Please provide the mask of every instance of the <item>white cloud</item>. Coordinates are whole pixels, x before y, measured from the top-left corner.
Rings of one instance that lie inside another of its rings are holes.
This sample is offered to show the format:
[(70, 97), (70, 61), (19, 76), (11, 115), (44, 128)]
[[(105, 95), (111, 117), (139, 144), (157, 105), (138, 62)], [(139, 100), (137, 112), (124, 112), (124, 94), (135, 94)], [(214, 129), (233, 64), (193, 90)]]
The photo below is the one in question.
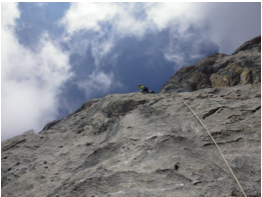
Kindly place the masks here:
[(95, 39), (91, 41), (91, 46), (92, 54), (95, 60), (95, 64), (97, 67), (98, 68), (102, 66), (100, 63), (101, 59), (107, 54), (109, 53), (114, 44), (114, 38), (112, 37), (108, 39)]
[(158, 28), (160, 31), (170, 26), (170, 22), (172, 22), (174, 20), (183, 20), (184, 18), (188, 18), (192, 16), (192, 8), (194, 4), (192, 3), (188, 3), (168, 2), (166, 3), (158, 3), (153, 5), (155, 6), (151, 6), (147, 11), (147, 20), (150, 20), (155, 23)]
[(20, 17), (20, 13), (18, 9), (18, 4), (16, 3), (10, 3), (2, 2), (1, 5), (1, 23), (2, 27), (10, 27), (8, 28), (15, 26), (15, 20)]
[(117, 16), (112, 22), (113, 27), (115, 32), (118, 37), (133, 36), (134, 36), (139, 39), (143, 37), (148, 30), (153, 31), (154, 31), (155, 27), (155, 25), (149, 21), (148, 20), (137, 17), (138, 13), (137, 13), (139, 10), (144, 12), (143, 8), (145, 7), (146, 9), (146, 5), (142, 5), (139, 3), (127, 3), (123, 4), (118, 4), (119, 7), (118, 10), (119, 11)]
[[(79, 30), (88, 31), (95, 31), (96, 35), (90, 38), (89, 44), (91, 43), (92, 52), (97, 68), (102, 66), (100, 64), (102, 58), (112, 49), (119, 38), (129, 36), (134, 36), (140, 40), (147, 32), (154, 32), (161, 31), (167, 28), (175, 29), (174, 33), (179, 35), (170, 36), (170, 44), (174, 42), (172, 37), (181, 37), (185, 38), (192, 35), (187, 35), (188, 28), (193, 24), (198, 22), (201, 18), (201, 5), (194, 3), (172, 3), (143, 3), (145, 4), (137, 3), (73, 3), (61, 22), (65, 27), (68, 33), (73, 37), (79, 35)], [(173, 47), (169, 45), (169, 49), (163, 49), (165, 58), (170, 61), (180, 58), (179, 62), (183, 62), (181, 55), (169, 53), (178, 51), (171, 48)], [(108, 24), (111, 28), (110, 32), (106, 29), (102, 29), (103, 22)], [(142, 13), (143, 17), (138, 17), (139, 12)], [(87, 20), (83, 20), (84, 17)]]
[[(260, 35), (261, 24), (260, 3), (157, 3), (147, 9), (147, 14), (148, 20), (152, 20), (158, 27), (159, 31), (170, 28), (170, 43), (162, 50), (166, 59), (177, 63), (180, 67), (188, 65), (188, 60), (203, 58), (205, 54), (202, 54), (201, 49), (202, 48), (201, 44), (206, 43), (205, 48), (211, 43), (215, 45), (219, 46), (219, 52), (222, 53), (230, 54), (238, 47), (246, 41), (256, 36)], [(189, 40), (191, 47), (187, 46)], [(183, 42), (187, 44), (185, 45), (181, 44)], [(192, 31), (192, 26), (195, 31)]]
[(101, 3), (80, 2), (76, 3), (72, 3), (69, 9), (59, 23), (64, 26), (69, 34), (73, 34), (78, 32), (82, 30), (89, 31), (101, 32), (102, 24), (107, 23), (112, 26), (114, 32), (115, 30), (119, 35), (122, 34), (123, 36), (130, 35), (140, 36), (144, 34), (146, 28), (148, 28), (146, 21), (141, 20), (137, 20), (136, 15), (135, 17), (135, 12), (138, 8), (136, 3)]
[[(164, 47), (162, 51), (164, 55), (164, 56), (168, 61), (173, 62), (175, 63), (174, 68), (175, 70), (185, 66), (192, 65), (192, 62), (198, 60), (202, 58), (206, 55), (206, 52), (203, 52), (203, 45), (205, 45), (205, 47), (210, 47), (210, 43), (212, 43), (208, 38), (207, 40), (204, 33), (200, 35), (188, 30), (186, 31), (182, 34), (177, 31), (182, 31), (175, 28), (171, 28), (170, 31), (169, 40), (169, 44)], [(215, 47), (213, 43), (212, 47)]]
[[(135, 36), (141, 38), (145, 33), (148, 28), (152, 28), (147, 21), (139, 20), (136, 18), (135, 13), (138, 5), (134, 3), (133, 4), (127, 3), (100, 3), (82, 2), (77, 3), (72, 3), (69, 9), (66, 13), (64, 17), (58, 23), (66, 28), (66, 33), (63, 37), (65, 41), (75, 40), (80, 40), (77, 44), (73, 44), (73, 46), (70, 46), (72, 52), (77, 52), (81, 53), (91, 46), (92, 48), (92, 53), (95, 59), (97, 67), (99, 65), (100, 61), (113, 47), (115, 43), (120, 37), (131, 36)], [(91, 35), (88, 41), (83, 35), (85, 34), (82, 32), (95, 32), (95, 34)], [(111, 26), (110, 30), (101, 28), (105, 24)]]
[[(260, 34), (261, 24), (260, 7), (260, 3), (202, 3), (192, 2), (194, 3), (185, 2), (181, 3), (177, 2), (166, 2), (164, 3), (77, 3), (73, 3), (71, 7), (62, 20), (62, 24), (66, 27), (68, 33), (73, 34), (80, 30), (87, 31), (96, 31), (100, 37), (106, 31), (101, 27), (106, 23), (111, 27), (111, 31), (106, 33), (110, 34), (110, 49), (112, 49), (116, 40), (120, 37), (130, 36), (134, 36), (139, 39), (146, 35), (147, 32), (153, 32), (162, 31), (168, 28), (175, 29), (176, 36), (185, 39), (188, 35), (189, 29), (193, 27), (198, 30), (201, 39), (206, 39), (208, 43), (211, 41), (219, 45), (221, 53), (231, 53), (244, 42)], [(138, 17), (138, 14), (145, 16), (143, 17)], [(96, 55), (98, 58), (103, 56)], [(102, 43), (108, 43), (106, 40)], [(194, 42), (192, 45), (197, 46)], [(96, 37), (91, 38), (96, 40)], [(169, 39), (172, 41), (172, 37)]]
[(75, 32), (82, 30), (88, 30), (99, 31), (100, 27), (99, 22), (110, 20), (116, 15), (118, 11), (118, 7), (114, 4), (110, 3), (101, 3), (83, 2), (80, 2), (76, 3), (72, 3), (64, 18), (59, 22), (66, 27), (68, 33), (72, 34)]
[[(59, 45), (50, 39), (47, 33), (42, 35), (35, 52), (20, 44), (14, 32), (15, 24), (15, 18), (19, 17), (18, 4), (16, 3), (2, 3), (2, 26), (1, 30), (2, 38), (2, 58), (1, 62), (2, 66), (1, 72), (2, 82), (2, 94), (1, 98), (2, 100), (2, 135), (2, 140), (5, 140), (16, 135), (18, 135), (29, 129), (35, 129), (36, 131), (40, 131), (44, 125), (55, 118), (58, 112), (59, 105), (58, 96), (64, 83), (72, 76), (70, 69), (68, 54), (62, 51)], [(13, 11), (9, 13), (10, 8), (3, 11), (3, 7), (12, 7)]]
[[(112, 86), (114, 78), (114, 76), (112, 73), (108, 74), (107, 74), (102, 71), (95, 71), (89, 75), (86, 79), (78, 81), (77, 84), (80, 89), (84, 90), (86, 97), (89, 98), (95, 93), (98, 94), (103, 94), (107, 92)], [(114, 83), (114, 86), (118, 86), (121, 84), (117, 83)]]
[(174, 2), (170, 3), (157, 3), (147, 9), (147, 18), (155, 23), (160, 31), (166, 28), (176, 29), (176, 33), (186, 38), (188, 28), (192, 26), (198, 29), (208, 42), (210, 40), (219, 45), (221, 53), (231, 53), (244, 42), (252, 38), (261, 34), (261, 5), (259, 2), (248, 3), (234, 2), (229, 3), (225, 2), (215, 3), (210, 2), (208, 3), (178, 3)]

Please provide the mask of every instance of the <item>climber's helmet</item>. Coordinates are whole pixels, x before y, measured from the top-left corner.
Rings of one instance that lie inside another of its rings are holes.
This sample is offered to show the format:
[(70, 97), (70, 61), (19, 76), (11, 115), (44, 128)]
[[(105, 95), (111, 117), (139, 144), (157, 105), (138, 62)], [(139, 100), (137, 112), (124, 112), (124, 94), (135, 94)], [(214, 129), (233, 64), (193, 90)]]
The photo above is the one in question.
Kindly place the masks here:
[(140, 85), (142, 84), (138, 84), (138, 87), (142, 86)]

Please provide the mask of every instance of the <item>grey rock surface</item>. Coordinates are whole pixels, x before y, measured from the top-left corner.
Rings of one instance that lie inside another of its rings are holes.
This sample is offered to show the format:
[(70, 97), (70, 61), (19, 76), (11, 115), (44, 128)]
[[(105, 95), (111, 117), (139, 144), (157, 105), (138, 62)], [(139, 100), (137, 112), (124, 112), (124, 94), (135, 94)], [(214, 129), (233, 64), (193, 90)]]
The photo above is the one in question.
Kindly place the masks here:
[(226, 87), (249, 84), (257, 84), (261, 82), (261, 35), (248, 41), (243, 44), (231, 55), (221, 54), (217, 53), (209, 56), (203, 59), (199, 60), (195, 66), (191, 65), (191, 66), (184, 67), (177, 71), (167, 82), (160, 90), (159, 93), (168, 93), (189, 92), (194, 91), (205, 88)]
[(34, 136), (35, 132), (34, 129), (31, 129), (26, 131), (21, 135), (29, 135), (33, 134)]
[(174, 196), (189, 197), (211, 196), (216, 197), (230, 197), (243, 196), (235, 180), (229, 171), (217, 149), (205, 130), (181, 100), (182, 99), (192, 108), (210, 131), (246, 193), (250, 197), (261, 196), (261, 89), (260, 84), (218, 88), (207, 88), (192, 92), (153, 94), (144, 94), (138, 93), (108, 95), (104, 97), (86, 102), (83, 106), (65, 118), (50, 124), (37, 135), (18, 136), (2, 143), (1, 167), (2, 173), (2, 197), (70, 197), (74, 196), (83, 197), (136, 197), (140, 196), (149, 197), (157, 196), (162, 197)]

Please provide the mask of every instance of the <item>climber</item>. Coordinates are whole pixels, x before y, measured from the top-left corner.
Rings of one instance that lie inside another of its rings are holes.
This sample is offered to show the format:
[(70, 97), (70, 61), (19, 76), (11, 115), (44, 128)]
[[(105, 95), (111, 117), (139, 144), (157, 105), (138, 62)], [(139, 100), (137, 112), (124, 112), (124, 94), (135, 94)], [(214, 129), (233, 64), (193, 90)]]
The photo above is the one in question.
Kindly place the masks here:
[(148, 89), (148, 87), (143, 86), (140, 84), (138, 84), (138, 86), (140, 90), (140, 92), (145, 93), (150, 93), (154, 94), (155, 92), (151, 90)]

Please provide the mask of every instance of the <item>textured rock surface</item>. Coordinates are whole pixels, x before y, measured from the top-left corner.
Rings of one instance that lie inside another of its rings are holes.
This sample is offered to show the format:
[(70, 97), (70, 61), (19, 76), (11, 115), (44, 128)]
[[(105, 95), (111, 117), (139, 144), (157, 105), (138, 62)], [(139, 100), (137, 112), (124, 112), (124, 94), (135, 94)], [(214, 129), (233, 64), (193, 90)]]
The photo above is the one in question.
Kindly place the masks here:
[(202, 120), (210, 131), (217, 142), (248, 196), (261, 196), (261, 174), (260, 170), (261, 164), (261, 127), (261, 93), (260, 84), (220, 88), (203, 89), (193, 92), (185, 92), (174, 94), (159, 94), (151, 95), (136, 93), (108, 95), (102, 98), (91, 100), (66, 118), (48, 124), (43, 131), (36, 135), (18, 136), (2, 143), (2, 197), (18, 197), (70, 197), (74, 196), (83, 197), (108, 197), (119, 196), (128, 197), (145, 196), (152, 197), (156, 196), (165, 197), (172, 196), (195, 197), (206, 196), (231, 197), (242, 196), (241, 192), (214, 145), (206, 132), (181, 100), (185, 100)]
[(162, 93), (169, 93), (188, 92), (197, 90), (205, 88), (218, 87), (228, 87), (238, 85), (252, 84), (256, 84), (261, 82), (261, 35), (246, 42), (237, 49), (232, 55), (220, 54), (214, 54), (198, 61), (196, 66), (191, 66), (185, 67), (176, 72), (161, 89), (159, 92)]

